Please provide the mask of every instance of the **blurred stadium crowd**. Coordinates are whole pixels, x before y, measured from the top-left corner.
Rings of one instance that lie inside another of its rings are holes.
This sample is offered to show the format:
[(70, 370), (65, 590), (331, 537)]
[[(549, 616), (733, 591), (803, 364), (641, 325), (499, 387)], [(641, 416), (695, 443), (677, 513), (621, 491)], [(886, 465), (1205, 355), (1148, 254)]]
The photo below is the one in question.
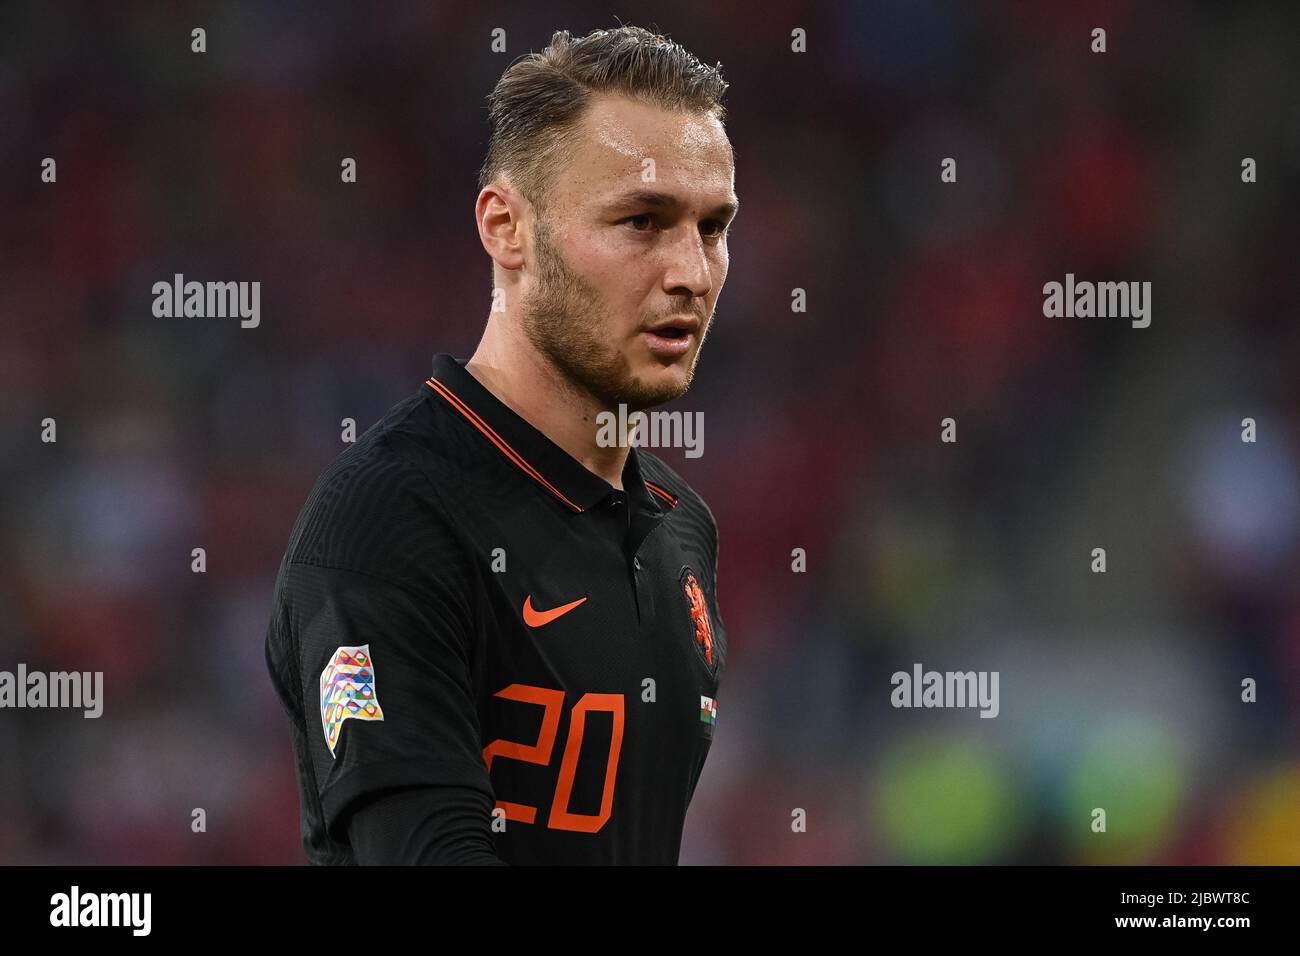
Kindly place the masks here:
[[(719, 596), (730, 648), (715, 741), (688, 820), (682, 863), (1300, 863), (1300, 284), (1294, 226), (1300, 167), (1295, 16), (1287, 6), (887, 2), (803, 7), (727, 1), (619, 9), (621, 21), (659, 28), (725, 71), (742, 209), (731, 243), (732, 268), (692, 391), (673, 407), (706, 412), (704, 456), (660, 452), (711, 503), (721, 529)], [(421, 385), (434, 352), (471, 353), (489, 308), (490, 268), (472, 227), (474, 179), (486, 140), (484, 98), (512, 57), (544, 45), (552, 31), (614, 25), (605, 8), (569, 2), (507, 6), (417, 4), (13, 4), (0, 35), (0, 468), (5, 486), (0, 541), (0, 668), (105, 671), (105, 714), (0, 711), (0, 863), (302, 863), (288, 726), (266, 676), (263, 643), (276, 571), (295, 515), (351, 416), (362, 430)], [(1000, 671), (1001, 715), (892, 709), (890, 674), (926, 668)], [(1065, 276), (1153, 282), (1153, 323), (1043, 317), (1041, 285)], [(262, 282), (262, 321), (154, 318), (150, 286), (180, 271), (188, 278)], [(358, 184), (338, 182), (342, 157), (357, 158)], [(507, 30), (509, 56), (489, 52), (492, 28)], [(941, 158), (957, 158), (958, 183), (940, 183)], [(192, 27), (207, 29), (207, 54), (190, 53)], [(1106, 27), (1109, 51), (1091, 53), (1089, 32)], [(57, 158), (57, 183), (38, 180), (45, 156)], [(1258, 183), (1240, 181), (1245, 156), (1258, 160)], [(808, 53), (790, 52), (793, 28), (807, 30)], [(39, 441), (43, 418), (56, 419), (58, 443)], [(945, 417), (957, 420), (958, 442), (938, 441)], [(1107, 549), (1107, 573), (1090, 572), (1093, 548)], [(807, 290), (808, 312), (790, 312), (793, 288)], [(192, 548), (206, 549), (207, 573), (191, 573)], [(1107, 809), (1107, 834), (1091, 832), (1094, 807)], [(791, 571), (791, 549), (807, 549), (807, 572)], [(1257, 420), (1259, 441), (1240, 441), (1245, 417)], [(1257, 703), (1240, 699), (1246, 677), (1258, 681)]]

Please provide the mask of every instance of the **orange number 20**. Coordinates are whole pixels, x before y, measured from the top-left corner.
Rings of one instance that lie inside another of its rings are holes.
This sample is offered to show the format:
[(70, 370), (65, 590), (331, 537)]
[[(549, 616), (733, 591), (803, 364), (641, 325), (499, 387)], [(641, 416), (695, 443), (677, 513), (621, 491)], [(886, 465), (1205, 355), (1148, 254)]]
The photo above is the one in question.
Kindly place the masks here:
[[(587, 693), (574, 705), (548, 824), (548, 828), (593, 833), (598, 832), (611, 816), (617, 769), (624, 728), (623, 694)], [(502, 698), (540, 705), (544, 710), (537, 740), (532, 745), (496, 739), (484, 748), (483, 755), (489, 772), (495, 756), (544, 765), (550, 762), (564, 700), (563, 691), (522, 684), (511, 684), (494, 695)], [(604, 780), (600, 811), (596, 814), (575, 813), (568, 810), (575, 778), (587, 716), (591, 712), (610, 712), (613, 718), (613, 729)], [(504, 801), (497, 801), (508, 819), (532, 824), (536, 818), (536, 807)]]

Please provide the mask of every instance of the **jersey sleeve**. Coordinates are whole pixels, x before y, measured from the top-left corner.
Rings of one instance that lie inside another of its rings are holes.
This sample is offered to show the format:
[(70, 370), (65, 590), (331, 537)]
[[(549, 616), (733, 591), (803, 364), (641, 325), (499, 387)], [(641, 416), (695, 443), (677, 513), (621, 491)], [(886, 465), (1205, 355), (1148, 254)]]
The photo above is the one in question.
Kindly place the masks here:
[(507, 865), (495, 853), (487, 821), (494, 802), (475, 787), (439, 786), (397, 790), (360, 803), (348, 820), (348, 835), (358, 865)]
[(290, 622), (300, 666), (302, 701), (315, 779), (326, 828), (334, 831), (358, 802), (401, 788), (452, 785), (476, 789), (491, 801), (493, 793), (482, 753), (471, 671), (469, 630), (456, 595), (441, 595), (434, 585), (416, 591), (405, 584), (361, 571), (292, 562), (286, 568), (286, 588), (290, 595)]

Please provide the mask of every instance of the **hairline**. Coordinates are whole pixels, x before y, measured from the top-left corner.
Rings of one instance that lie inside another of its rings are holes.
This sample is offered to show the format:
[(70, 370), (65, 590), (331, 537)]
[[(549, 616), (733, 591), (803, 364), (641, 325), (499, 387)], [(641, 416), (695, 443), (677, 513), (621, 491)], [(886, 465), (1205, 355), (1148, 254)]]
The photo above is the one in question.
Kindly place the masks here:
[[(548, 136), (545, 130), (537, 138), (548, 140), (538, 161), (531, 171), (537, 173), (537, 181), (525, 185), (506, 168), (500, 169), (488, 182), (504, 180), (517, 192), (527, 199), (540, 216), (549, 212), (553, 201), (557, 183), (563, 173), (572, 167), (579, 143), (584, 139), (589, 127), (587, 123), (597, 97), (618, 98), (658, 108), (667, 113), (695, 117), (711, 117), (717, 121), (734, 171), (734, 147), (726, 131), (722, 107), (717, 105), (697, 107), (688, 105), (672, 106), (650, 97), (614, 89), (604, 90), (589, 90), (579, 114), (569, 123), (547, 129), (555, 131)], [(570, 158), (567, 163), (556, 162), (556, 158), (567, 154)], [(528, 194), (527, 187), (532, 187), (533, 195)]]

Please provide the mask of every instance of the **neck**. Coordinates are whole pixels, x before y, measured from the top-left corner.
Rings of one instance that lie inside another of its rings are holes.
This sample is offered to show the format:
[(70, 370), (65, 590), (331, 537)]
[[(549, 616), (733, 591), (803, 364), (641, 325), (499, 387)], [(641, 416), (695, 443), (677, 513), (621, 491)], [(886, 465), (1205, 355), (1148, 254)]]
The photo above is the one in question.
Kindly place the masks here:
[(575, 386), (521, 335), (510, 335), (502, 328), (508, 324), (490, 320), (481, 341), (465, 368), (504, 404), (589, 470), (622, 491), (622, 474), (630, 448), (626, 444), (604, 447), (597, 444), (597, 413), (606, 410), (595, 397)]

